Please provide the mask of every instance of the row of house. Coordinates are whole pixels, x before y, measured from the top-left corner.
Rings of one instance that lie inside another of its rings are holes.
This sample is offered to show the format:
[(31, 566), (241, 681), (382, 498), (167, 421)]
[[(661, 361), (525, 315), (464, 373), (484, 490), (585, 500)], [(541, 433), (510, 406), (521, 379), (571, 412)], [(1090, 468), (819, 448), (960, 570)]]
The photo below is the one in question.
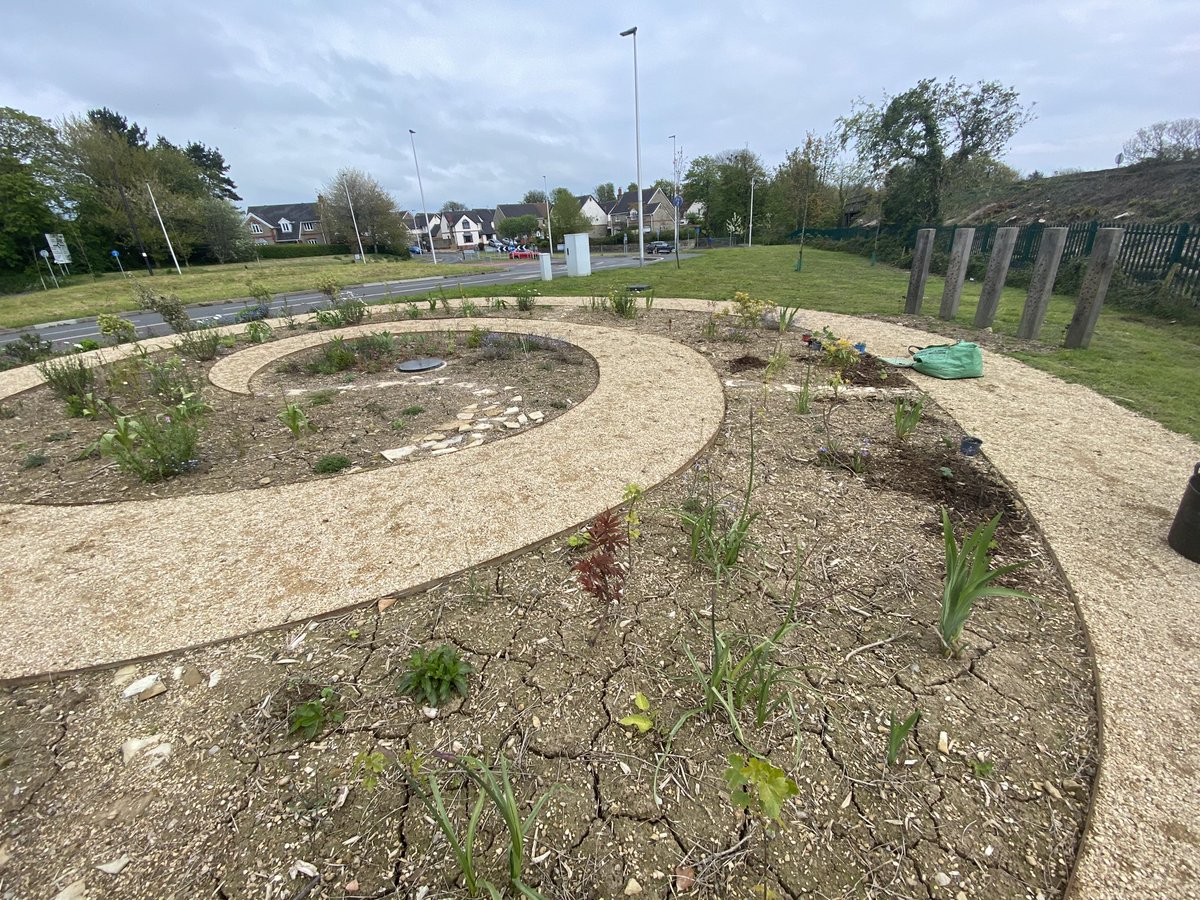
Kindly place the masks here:
[[(494, 209), (480, 208), (430, 214), (402, 212), (402, 217), (415, 242), (419, 239), (422, 246), (428, 248), (431, 242), (440, 249), (462, 249), (478, 247), (496, 237), (500, 223), (509, 218), (532, 216), (538, 221), (538, 237), (545, 235), (547, 208), (545, 203), (498, 204)], [(580, 211), (591, 224), (591, 234), (598, 238), (636, 230), (639, 217), (647, 231), (671, 229), (675, 215), (670, 200), (661, 189), (652, 188), (642, 191), (643, 202), (640, 214), (635, 191), (620, 191), (615, 200), (604, 202), (589, 194), (576, 196)], [(321, 226), (317, 203), (295, 203), (249, 207), (243, 220), (253, 242), (258, 245), (292, 243), (324, 244), (331, 242)], [(693, 204), (679, 211), (681, 222), (689, 214), (703, 213), (702, 204)]]

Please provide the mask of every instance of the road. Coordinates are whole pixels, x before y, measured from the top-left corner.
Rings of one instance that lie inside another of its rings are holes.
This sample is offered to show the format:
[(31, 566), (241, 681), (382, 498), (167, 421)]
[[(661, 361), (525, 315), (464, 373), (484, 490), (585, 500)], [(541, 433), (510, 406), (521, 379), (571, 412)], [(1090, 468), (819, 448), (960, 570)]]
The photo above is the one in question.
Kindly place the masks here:
[[(434, 276), (409, 280), (351, 285), (346, 288), (368, 302), (394, 296), (424, 295), (430, 292), (455, 288), (513, 284), (540, 280), (540, 262), (534, 261), (514, 261), (504, 269), (480, 274)], [(61, 350), (85, 339), (101, 340), (95, 317), (89, 317), (41, 324), (19, 329), (0, 331), (0, 346), (18, 340), (21, 333), (31, 331)], [(228, 325), (239, 311), (251, 302), (248, 297), (197, 304), (187, 308), (192, 321), (201, 323), (216, 320)], [(279, 315), (286, 307), (298, 315), (326, 305), (327, 298), (318, 291), (277, 294), (270, 303), (271, 315)], [(124, 315), (136, 326), (139, 337), (165, 334), (170, 330), (158, 314), (151, 312), (135, 312)], [(638, 268), (637, 257), (609, 256), (592, 256), (592, 272), (623, 268)], [(555, 278), (566, 276), (566, 265), (557, 254), (552, 269)], [(647, 265), (671, 259), (647, 256)]]

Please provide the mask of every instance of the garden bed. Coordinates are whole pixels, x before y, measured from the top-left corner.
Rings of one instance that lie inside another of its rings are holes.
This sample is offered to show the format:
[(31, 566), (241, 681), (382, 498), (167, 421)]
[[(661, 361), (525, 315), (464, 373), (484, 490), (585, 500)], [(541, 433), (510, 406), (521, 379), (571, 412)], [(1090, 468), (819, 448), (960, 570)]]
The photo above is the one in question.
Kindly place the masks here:
[[(930, 403), (907, 440), (896, 437), (894, 401), (919, 398), (912, 381), (856, 358), (833, 394), (825, 355), (801, 345), (798, 333), (711, 329), (706, 315), (650, 312), (621, 325), (668, 334), (708, 356), (727, 387), (725, 426), (694, 466), (635, 500), (635, 536), (616, 553), (624, 588), (606, 602), (583, 588), (573, 568), (588, 555), (579, 540), (557, 539), (429, 589), (331, 619), (172, 654), (146, 663), (11, 689), (0, 697), (0, 785), (4, 790), (0, 859), (6, 889), (48, 897), (80, 879), (101, 896), (464, 897), (468, 893), (445, 840), (419, 796), (435, 778), (460, 837), (479, 793), (464, 776), (467, 755), (499, 772), (503, 757), (524, 817), (537, 797), (550, 795), (525, 837), (522, 877), (548, 898), (668, 897), (1061, 897), (1078, 847), (1097, 760), (1095, 693), (1085, 639), (1071, 598), (1033, 522), (984, 457), (963, 457), (958, 426)], [(997, 514), (996, 563), (1031, 562), (1002, 581), (1033, 596), (983, 601), (967, 624), (960, 656), (945, 656), (935, 630), (941, 593), (943, 504), (958, 537)], [(765, 705), (703, 711), (705, 693), (688, 657), (708, 671), (716, 632), (737, 657), (776, 634), (765, 660)], [(797, 785), (766, 842), (763, 818), (735, 807), (724, 775), (730, 754), (767, 759)], [(396, 691), (413, 650), (443, 645), (471, 664), (467, 696), (432, 704)], [(710, 509), (723, 529), (747, 511), (754, 514), (738, 566), (717, 573), (694, 561), (684, 517)], [(508, 832), (487, 804), (476, 847), (480, 874), (506, 889)], [(272, 417), (296, 374), (266, 370), (253, 387), (273, 394)], [(919, 720), (888, 764), (889, 724), (920, 710)], [(601, 310), (557, 309), (541, 315), (612, 326), (616, 320)], [(122, 700), (128, 685), (153, 673), (167, 690)], [(305, 713), (316, 725), (311, 741), (289, 731)], [(586, 382), (543, 389), (575, 400)], [(767, 362), (764, 367), (730, 365), (748, 355)], [(94, 868), (128, 858), (118, 875)], [(304, 389), (338, 389), (334, 375)], [(532, 392), (508, 372), (496, 380)]]

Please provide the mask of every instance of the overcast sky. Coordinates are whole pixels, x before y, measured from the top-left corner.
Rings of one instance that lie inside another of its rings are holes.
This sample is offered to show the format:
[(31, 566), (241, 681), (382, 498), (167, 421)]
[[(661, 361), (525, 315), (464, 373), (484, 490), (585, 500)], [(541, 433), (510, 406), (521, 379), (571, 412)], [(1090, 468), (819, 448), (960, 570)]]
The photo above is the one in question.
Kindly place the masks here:
[(827, 132), (857, 96), (876, 101), (909, 88), (923, 77), (996, 80), (1015, 87), (1037, 115), (1013, 140), (1005, 160), (1020, 171), (1108, 167), (1134, 130), (1155, 121), (1200, 115), (1200, 3), (1195, 0), (864, 0), (830, 3), (801, 0), (609, 2), (319, 2), (141, 2), (61, 0), (53, 4), (7, 4), (0, 40), (0, 103), (51, 119), (105, 105), (178, 144), (194, 139), (221, 148), (247, 204), (306, 201), (342, 167), (355, 166), (373, 174), (405, 209), (421, 207), (408, 130), (414, 129), (429, 209), (453, 198), (474, 207), (518, 201), (525, 191), (548, 182), (583, 194), (600, 182), (629, 183), (635, 176), (633, 42), (618, 32), (637, 25), (643, 182), (671, 175), (671, 133), (689, 157), (749, 146), (771, 168), (810, 131)]

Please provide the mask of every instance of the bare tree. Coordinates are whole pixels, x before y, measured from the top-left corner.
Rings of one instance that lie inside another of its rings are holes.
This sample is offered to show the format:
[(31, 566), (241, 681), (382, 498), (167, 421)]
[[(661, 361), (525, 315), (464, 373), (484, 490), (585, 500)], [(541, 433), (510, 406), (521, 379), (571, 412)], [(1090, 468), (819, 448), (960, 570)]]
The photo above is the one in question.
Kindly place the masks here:
[(357, 243), (354, 227), (355, 220), (363, 242), (371, 245), (374, 253), (381, 247), (406, 247), (408, 242), (408, 233), (393, 199), (372, 176), (358, 169), (345, 168), (324, 186), (318, 199), (321, 222), (327, 238), (353, 244)]

